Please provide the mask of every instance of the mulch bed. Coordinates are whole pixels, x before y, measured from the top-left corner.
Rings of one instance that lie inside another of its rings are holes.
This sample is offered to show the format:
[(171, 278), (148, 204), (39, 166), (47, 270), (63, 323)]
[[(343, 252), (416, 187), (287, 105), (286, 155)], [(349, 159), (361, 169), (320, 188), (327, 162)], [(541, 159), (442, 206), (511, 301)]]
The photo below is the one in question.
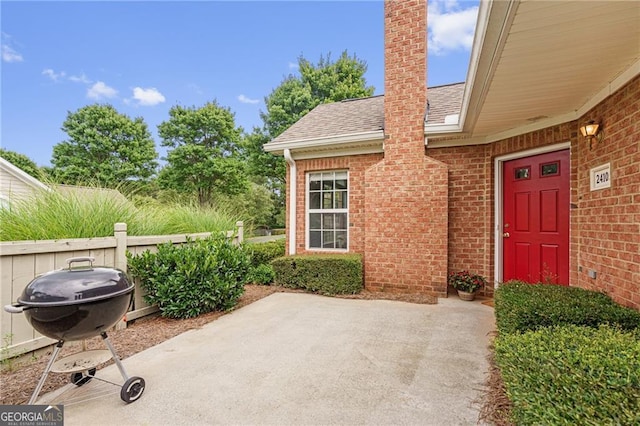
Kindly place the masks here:
[[(211, 312), (194, 318), (177, 320), (165, 318), (155, 315), (144, 317), (129, 323), (127, 328), (109, 332), (110, 339), (119, 357), (124, 359), (189, 330), (200, 328), (206, 324), (215, 320), (228, 312)], [(21, 359), (3, 363), (3, 370), (0, 374), (0, 404), (5, 405), (26, 404), (46, 367), (53, 349), (47, 348), (34, 357), (24, 355)], [(437, 298), (427, 295), (378, 292), (365, 291), (357, 295), (335, 296), (342, 298), (372, 300), (382, 299), (424, 304), (437, 304)], [(305, 292), (276, 286), (267, 286), (247, 285), (243, 295), (234, 309), (237, 309), (277, 292)], [(53, 391), (69, 383), (71, 375), (50, 373), (40, 395)], [(61, 351), (57, 359), (73, 354), (81, 349), (81, 342), (68, 342)], [(85, 340), (87, 349), (104, 349), (104, 345), (100, 336)], [(100, 367), (113, 363), (112, 359)]]
[(513, 426), (513, 424), (509, 419), (511, 412), (512, 404), (507, 395), (504, 383), (499, 369), (496, 364), (492, 342), (488, 358), (489, 364), (489, 370), (486, 382), (486, 391), (482, 394), (482, 399), (478, 401), (481, 407), (479, 420), (491, 425), (500, 426)]

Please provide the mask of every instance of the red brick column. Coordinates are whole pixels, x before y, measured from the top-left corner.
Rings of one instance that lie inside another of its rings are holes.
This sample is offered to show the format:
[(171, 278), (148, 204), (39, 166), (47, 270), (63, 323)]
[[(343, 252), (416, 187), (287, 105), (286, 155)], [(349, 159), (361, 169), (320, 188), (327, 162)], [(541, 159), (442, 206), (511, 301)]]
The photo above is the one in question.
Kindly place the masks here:
[(448, 209), (447, 203), (448, 187), (447, 165), (425, 156), (424, 135), (424, 121), (427, 99), (426, 85), (427, 29), (426, 25), (427, 5), (425, 0), (385, 1), (385, 130), (384, 160), (365, 171), (365, 284), (368, 289), (430, 293), (442, 296), (446, 295)]

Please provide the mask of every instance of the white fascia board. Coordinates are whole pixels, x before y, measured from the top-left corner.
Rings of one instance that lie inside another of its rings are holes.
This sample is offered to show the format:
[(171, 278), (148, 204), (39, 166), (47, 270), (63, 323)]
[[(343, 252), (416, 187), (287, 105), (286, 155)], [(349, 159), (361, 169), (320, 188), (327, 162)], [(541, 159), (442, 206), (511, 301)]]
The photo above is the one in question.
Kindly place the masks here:
[(445, 134), (454, 133), (458, 133), (462, 131), (461, 126), (457, 123), (455, 124), (441, 124), (425, 125), (424, 132), (425, 136)]
[(334, 149), (326, 150), (319, 150), (296, 152), (294, 156), (295, 160), (303, 160), (319, 158), (326, 158), (346, 156), (362, 155), (384, 153), (384, 149), (381, 140), (380, 143), (363, 146), (349, 147), (351, 146), (339, 147), (335, 147)]
[[(476, 80), (478, 77), (480, 57), (483, 51), (488, 27), (490, 14), (493, 6), (493, 1), (480, 1), (473, 43), (466, 80), (458, 123), (462, 129), (466, 120), (471, 100), (471, 96), (474, 91)], [(481, 77), (485, 81), (488, 76), (485, 75)], [(492, 70), (484, 70), (484, 72), (492, 72)]]
[(4, 170), (12, 175), (18, 179), (35, 188), (42, 189), (48, 191), (52, 189), (37, 179), (27, 173), (4, 158), (0, 157), (0, 164)]
[[(433, 148), (442, 147), (448, 147), (468, 145), (473, 145), (488, 144), (543, 129), (575, 120), (579, 118), (578, 112), (572, 112), (564, 115), (549, 118), (532, 123), (489, 135), (480, 135), (468, 137), (464, 137), (459, 139), (450, 139), (442, 141), (432, 140), (429, 141), (429, 146)], [(436, 135), (430, 135), (433, 137)]]
[(318, 138), (301, 139), (292, 141), (280, 142), (271, 142), (264, 145), (263, 148), (266, 152), (270, 152), (276, 154), (282, 154), (286, 148), (292, 151), (296, 150), (310, 150), (316, 148), (321, 148), (325, 149), (331, 146), (341, 146), (370, 141), (384, 141), (384, 133), (382, 129), (377, 131), (373, 131), (340, 135)]
[(480, 2), (478, 17), (465, 88), (461, 106), (459, 125), (463, 130), (472, 131), (468, 126), (475, 126), (475, 122), (490, 89), (493, 76), (500, 61), (503, 49), (518, 8), (520, 0), (503, 1), (489, 0)]

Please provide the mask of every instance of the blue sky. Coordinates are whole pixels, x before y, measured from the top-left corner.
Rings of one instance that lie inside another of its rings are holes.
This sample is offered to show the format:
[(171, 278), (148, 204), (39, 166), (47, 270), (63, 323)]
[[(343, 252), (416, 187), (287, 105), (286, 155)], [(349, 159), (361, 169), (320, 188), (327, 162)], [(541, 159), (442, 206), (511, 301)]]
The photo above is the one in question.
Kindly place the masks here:
[[(375, 87), (375, 94), (383, 94), (383, 1), (343, 1), (210, 1), (176, 2), (161, 1), (115, 2), (1, 1), (0, 6), (2, 39), (1, 100), (1, 147), (27, 155), (39, 165), (49, 165), (53, 147), (68, 137), (60, 129), (68, 113), (94, 103), (108, 103), (130, 117), (143, 117), (155, 139), (160, 156), (166, 153), (158, 146), (157, 125), (169, 118), (168, 111), (173, 105), (200, 106), (214, 99), (235, 113), (236, 124), (248, 131), (261, 124), (260, 111), (264, 111), (264, 98), (288, 75), (298, 73), (295, 65), (300, 55), (313, 62), (330, 53), (334, 59), (345, 50), (368, 62), (367, 83)], [(428, 78), (430, 86), (465, 81), (477, 12), (478, 1), (431, 0), (429, 4)]]

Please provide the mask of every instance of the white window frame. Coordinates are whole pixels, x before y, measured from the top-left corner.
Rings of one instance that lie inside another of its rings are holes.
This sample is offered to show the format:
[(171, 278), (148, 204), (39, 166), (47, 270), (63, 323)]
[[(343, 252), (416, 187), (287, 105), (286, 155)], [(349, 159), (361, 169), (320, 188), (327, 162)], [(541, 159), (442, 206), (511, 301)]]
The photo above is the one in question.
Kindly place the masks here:
[[(307, 171), (305, 175), (305, 243), (306, 250), (311, 251), (332, 252), (345, 253), (349, 251), (350, 242), (349, 217), (350, 193), (350, 178), (348, 170), (340, 169), (338, 170), (329, 170)], [(310, 179), (311, 175), (320, 174), (323, 173), (346, 173), (347, 179), (347, 208), (337, 209), (310, 209), (309, 205), (310, 201)], [(346, 233), (347, 235), (346, 248), (324, 248), (310, 247), (310, 213), (346, 213)]]

